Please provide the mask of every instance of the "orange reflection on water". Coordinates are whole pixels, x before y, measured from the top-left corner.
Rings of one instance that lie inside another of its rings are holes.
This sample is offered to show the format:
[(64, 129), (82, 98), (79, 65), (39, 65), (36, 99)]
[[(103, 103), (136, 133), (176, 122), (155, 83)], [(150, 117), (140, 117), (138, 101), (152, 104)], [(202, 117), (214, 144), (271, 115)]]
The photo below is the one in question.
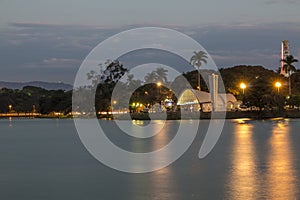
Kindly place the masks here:
[(269, 199), (296, 199), (297, 191), (296, 182), (295, 169), (293, 165), (293, 153), (291, 147), (290, 129), (287, 123), (280, 122), (273, 128), (272, 133), (270, 140), (270, 152), (267, 159), (268, 167), (267, 178), (267, 182)]
[[(179, 199), (178, 195), (175, 191), (180, 191), (180, 188), (177, 187), (176, 181), (176, 177), (175, 175), (172, 167), (165, 167), (151, 174), (150, 182), (152, 191), (152, 198), (150, 199), (170, 199), (175, 200)], [(164, 127), (157, 136), (153, 138), (153, 149), (156, 149), (161, 148), (165, 145), (167, 145), (170, 141), (170, 136), (167, 134), (171, 134), (172, 132), (168, 123), (167, 121)], [(172, 152), (165, 151), (164, 153), (162, 152), (159, 157), (154, 158), (157, 159), (152, 161), (154, 162), (161, 162), (171, 156)]]
[(233, 142), (232, 148), (231, 161), (231, 168), (229, 176), (229, 180), (228, 189), (229, 199), (258, 199), (258, 195), (257, 193), (259, 185), (258, 183), (256, 165), (256, 154), (255, 147), (252, 136), (253, 134), (253, 125), (249, 124), (239, 124), (235, 126)]
[[(180, 191), (176, 181), (176, 177), (172, 167), (165, 167), (159, 170), (145, 174), (137, 174), (131, 176), (130, 184), (132, 193), (132, 198), (130, 198), (134, 200), (147, 199), (166, 199), (179, 200), (179, 193), (173, 191)], [(161, 131), (153, 137), (151, 139), (151, 147), (152, 151), (158, 150), (162, 148), (170, 142), (170, 135), (167, 134), (172, 134), (172, 130), (170, 128), (170, 124), (166, 123), (162, 130), (161, 127), (161, 121), (154, 122), (153, 131), (159, 130), (161, 129)], [(149, 162), (150, 165), (156, 166), (159, 163), (163, 162), (171, 156), (172, 152), (162, 151), (158, 157), (151, 157), (154, 159)], [(136, 148), (136, 144), (132, 144)], [(138, 191), (142, 191), (141, 193)], [(144, 189), (147, 188), (147, 190)]]

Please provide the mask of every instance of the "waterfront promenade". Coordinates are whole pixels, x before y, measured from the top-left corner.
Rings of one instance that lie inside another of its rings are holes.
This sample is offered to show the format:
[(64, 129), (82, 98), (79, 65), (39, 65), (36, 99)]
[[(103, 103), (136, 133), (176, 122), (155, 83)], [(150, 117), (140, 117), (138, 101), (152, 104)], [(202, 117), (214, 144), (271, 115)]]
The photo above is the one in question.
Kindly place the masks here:
[(0, 118), (16, 117), (23, 117), (34, 118), (42, 116), (40, 113), (26, 112), (21, 112), (19, 113), (13, 112), (11, 113), (0, 113)]
[[(280, 117), (287, 118), (300, 118), (300, 110), (286, 110), (282, 112), (262, 111), (263, 112), (252, 111), (239, 111), (235, 112), (229, 111), (226, 112), (226, 119), (235, 119), (244, 118), (259, 119), (276, 118)], [(191, 113), (169, 112), (165, 114), (161, 113), (151, 113), (149, 116), (149, 113), (130, 113), (130, 118), (134, 120), (145, 120), (156, 119), (160, 120), (165, 119), (171, 120), (188, 119), (211, 119), (211, 112)], [(0, 118), (11, 118), (9, 117), (18, 118), (72, 118), (72, 115), (65, 115), (60, 112), (60, 115), (54, 114), (45, 114), (29, 112), (22, 112), (18, 113), (15, 112), (11, 113), (0, 113)], [(128, 119), (128, 115), (120, 114), (114, 114), (116, 115), (108, 114), (103, 114), (96, 116), (100, 119), (109, 119), (124, 120)], [(221, 113), (216, 112), (213, 118), (222, 118), (225, 116)], [(86, 115), (83, 117), (89, 118), (95, 115)]]

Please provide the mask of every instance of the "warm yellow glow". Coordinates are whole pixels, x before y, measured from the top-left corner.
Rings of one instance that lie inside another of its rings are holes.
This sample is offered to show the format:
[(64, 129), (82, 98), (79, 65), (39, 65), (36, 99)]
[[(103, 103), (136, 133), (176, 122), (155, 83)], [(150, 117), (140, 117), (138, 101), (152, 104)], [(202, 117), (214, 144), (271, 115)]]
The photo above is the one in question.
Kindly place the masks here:
[(242, 82), (240, 85), (241, 90), (242, 89), (245, 89), (247, 87), (245, 83)]
[(279, 82), (276, 82), (275, 85), (275, 87), (279, 88), (280, 87), (283, 85)]
[(294, 199), (297, 195), (297, 184), (296, 186), (297, 178), (297, 168), (295, 160), (295, 149), (293, 149), (292, 133), (288, 119), (283, 121), (277, 121), (277, 126), (272, 126), (273, 128), (271, 135), (269, 139), (269, 146), (268, 150), (270, 152), (266, 158), (266, 166), (269, 166), (265, 172), (265, 180), (268, 187), (268, 194), (270, 196), (265, 199), (274, 199), (280, 196), (285, 198), (283, 199)]
[(115, 100), (114, 99), (113, 104), (117, 104), (117, 101)]
[(163, 84), (161, 82), (157, 82), (157, 86), (159, 87)]
[(9, 107), (9, 112), (12, 112), (12, 105), (11, 104), (7, 107)]
[(277, 81), (275, 84), (275, 87), (277, 87), (278, 96), (279, 94), (279, 88), (283, 85), (281, 83)]
[(228, 199), (249, 199), (249, 197), (255, 199), (259, 199), (257, 192), (259, 188), (259, 182), (257, 174), (257, 158), (259, 157), (256, 150), (254, 137), (253, 126), (252, 124), (245, 123), (243, 124), (236, 124), (234, 127), (232, 145), (230, 152), (231, 169), (228, 175), (228, 182), (229, 190), (233, 191), (230, 195)]

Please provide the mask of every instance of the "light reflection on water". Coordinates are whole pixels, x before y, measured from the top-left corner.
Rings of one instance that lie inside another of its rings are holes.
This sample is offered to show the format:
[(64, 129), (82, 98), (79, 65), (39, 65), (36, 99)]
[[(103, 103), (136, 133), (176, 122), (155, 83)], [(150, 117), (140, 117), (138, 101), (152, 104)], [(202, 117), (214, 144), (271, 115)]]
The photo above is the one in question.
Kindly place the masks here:
[[(148, 199), (155, 200), (166, 199), (179, 200), (178, 194), (176, 191), (180, 190), (176, 186), (176, 176), (172, 167), (166, 167), (162, 169), (151, 173), (146, 174), (147, 178), (142, 174), (138, 174), (132, 175), (130, 182), (132, 195), (130, 199), (133, 200)], [(168, 122), (162, 130), (160, 122), (154, 123), (154, 129), (156, 125), (161, 131), (152, 138), (153, 140), (151, 143), (151, 149), (156, 150), (161, 148), (170, 142), (170, 134), (172, 131)], [(160, 157), (153, 157), (159, 160), (153, 160), (152, 163), (160, 162), (170, 156), (171, 152), (161, 152), (166, 154), (160, 154)], [(140, 143), (133, 142), (132, 144), (135, 148), (139, 148), (143, 149)], [(136, 122), (133, 123), (136, 124)]]
[[(288, 120), (277, 120), (275, 121), (240, 123), (234, 127), (233, 138), (230, 161), (231, 164), (228, 176), (228, 181), (225, 187), (226, 199), (297, 199), (299, 187), (297, 187), (297, 174), (295, 166), (294, 152), (292, 151), (291, 132)], [(261, 147), (265, 145), (265, 149)], [(254, 131), (254, 125), (256, 129)]]
[[(179, 188), (176, 188), (176, 176), (174, 173), (174, 168), (170, 167), (166, 167), (153, 173), (151, 173), (150, 179), (152, 198), (150, 199), (170, 199), (175, 200), (179, 199), (177, 195), (177, 190), (178, 192)], [(166, 125), (153, 141), (153, 149), (157, 149), (158, 148), (164, 144), (166, 145), (170, 140), (170, 136), (169, 135), (172, 131), (169, 124), (166, 124)], [(165, 154), (161, 155), (158, 159), (164, 159), (167, 157), (169, 157), (172, 152), (167, 152), (166, 150)], [(161, 161), (157, 160), (153, 162), (159, 162)]]
[(253, 125), (245, 123), (246, 124), (239, 124), (235, 126), (234, 134), (233, 139), (232, 151), (233, 153), (231, 159), (232, 165), (229, 176), (229, 184), (228, 182), (229, 190), (229, 199), (257, 199), (257, 192), (259, 185), (257, 172), (256, 167), (256, 154), (253, 138)]
[[(0, 123), (0, 149), (1, 155), (0, 172), (0, 199), (73, 199), (102, 199), (147, 200), (170, 200), (228, 199), (300, 199), (300, 158), (299, 154), (300, 140), (299, 130), (300, 126), (300, 119), (289, 120), (283, 119), (257, 121), (248, 119), (236, 120), (227, 120), (220, 139), (211, 153), (206, 158), (201, 160), (197, 157), (203, 138), (208, 122), (204, 120), (200, 123), (200, 130), (194, 142), (187, 152), (177, 161), (171, 165), (158, 171), (144, 174), (126, 174), (110, 169), (96, 161), (85, 149), (79, 140), (72, 120), (24, 119), (2, 119)], [(159, 149), (170, 142), (176, 133), (178, 122), (168, 120), (162, 130), (151, 138), (143, 139), (130, 139), (120, 136), (118, 129), (114, 128), (112, 121), (103, 121), (107, 127), (108, 135), (118, 146), (139, 152), (147, 152)], [(170, 156), (171, 152), (167, 152), (152, 162), (157, 162)], [(144, 126), (146, 122), (135, 121), (136, 125)], [(157, 120), (157, 130), (162, 122)]]
[(274, 127), (272, 131), (271, 137), (269, 141), (269, 153), (267, 158), (268, 168), (267, 172), (266, 177), (268, 188), (268, 199), (296, 199), (296, 192), (298, 188), (296, 186), (296, 181), (295, 168), (293, 164), (293, 153), (291, 149), (291, 145), (290, 128), (288, 124), (283, 122), (279, 122)]

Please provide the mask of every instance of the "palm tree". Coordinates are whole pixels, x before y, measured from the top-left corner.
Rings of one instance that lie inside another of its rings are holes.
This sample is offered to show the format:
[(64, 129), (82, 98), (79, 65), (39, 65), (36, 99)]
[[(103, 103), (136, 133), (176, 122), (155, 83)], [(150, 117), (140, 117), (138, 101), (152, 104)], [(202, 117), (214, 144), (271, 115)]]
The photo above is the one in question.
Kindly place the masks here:
[(207, 60), (206, 60), (208, 57), (206, 53), (207, 52), (201, 51), (197, 51), (199, 52), (194, 51), (194, 55), (191, 57), (190, 62), (193, 66), (197, 66), (198, 70), (198, 88), (200, 91), (200, 67), (202, 64), (203, 63), (207, 64)]
[(156, 82), (158, 77), (157, 78), (157, 73), (154, 71), (150, 72), (152, 73), (147, 73), (145, 77), (144, 76), (145, 83), (151, 83)]
[(280, 60), (284, 62), (283, 68), (285, 73), (288, 75), (289, 81), (289, 96), (291, 96), (291, 73), (296, 71), (296, 67), (292, 64), (295, 62), (297, 62), (299, 61), (292, 56), (293, 55), (289, 55), (287, 56), (285, 57), (287, 58)]
[(162, 82), (163, 83), (167, 84), (167, 72), (169, 71), (163, 68), (157, 68), (155, 71), (155, 72), (157, 75), (157, 80)]

